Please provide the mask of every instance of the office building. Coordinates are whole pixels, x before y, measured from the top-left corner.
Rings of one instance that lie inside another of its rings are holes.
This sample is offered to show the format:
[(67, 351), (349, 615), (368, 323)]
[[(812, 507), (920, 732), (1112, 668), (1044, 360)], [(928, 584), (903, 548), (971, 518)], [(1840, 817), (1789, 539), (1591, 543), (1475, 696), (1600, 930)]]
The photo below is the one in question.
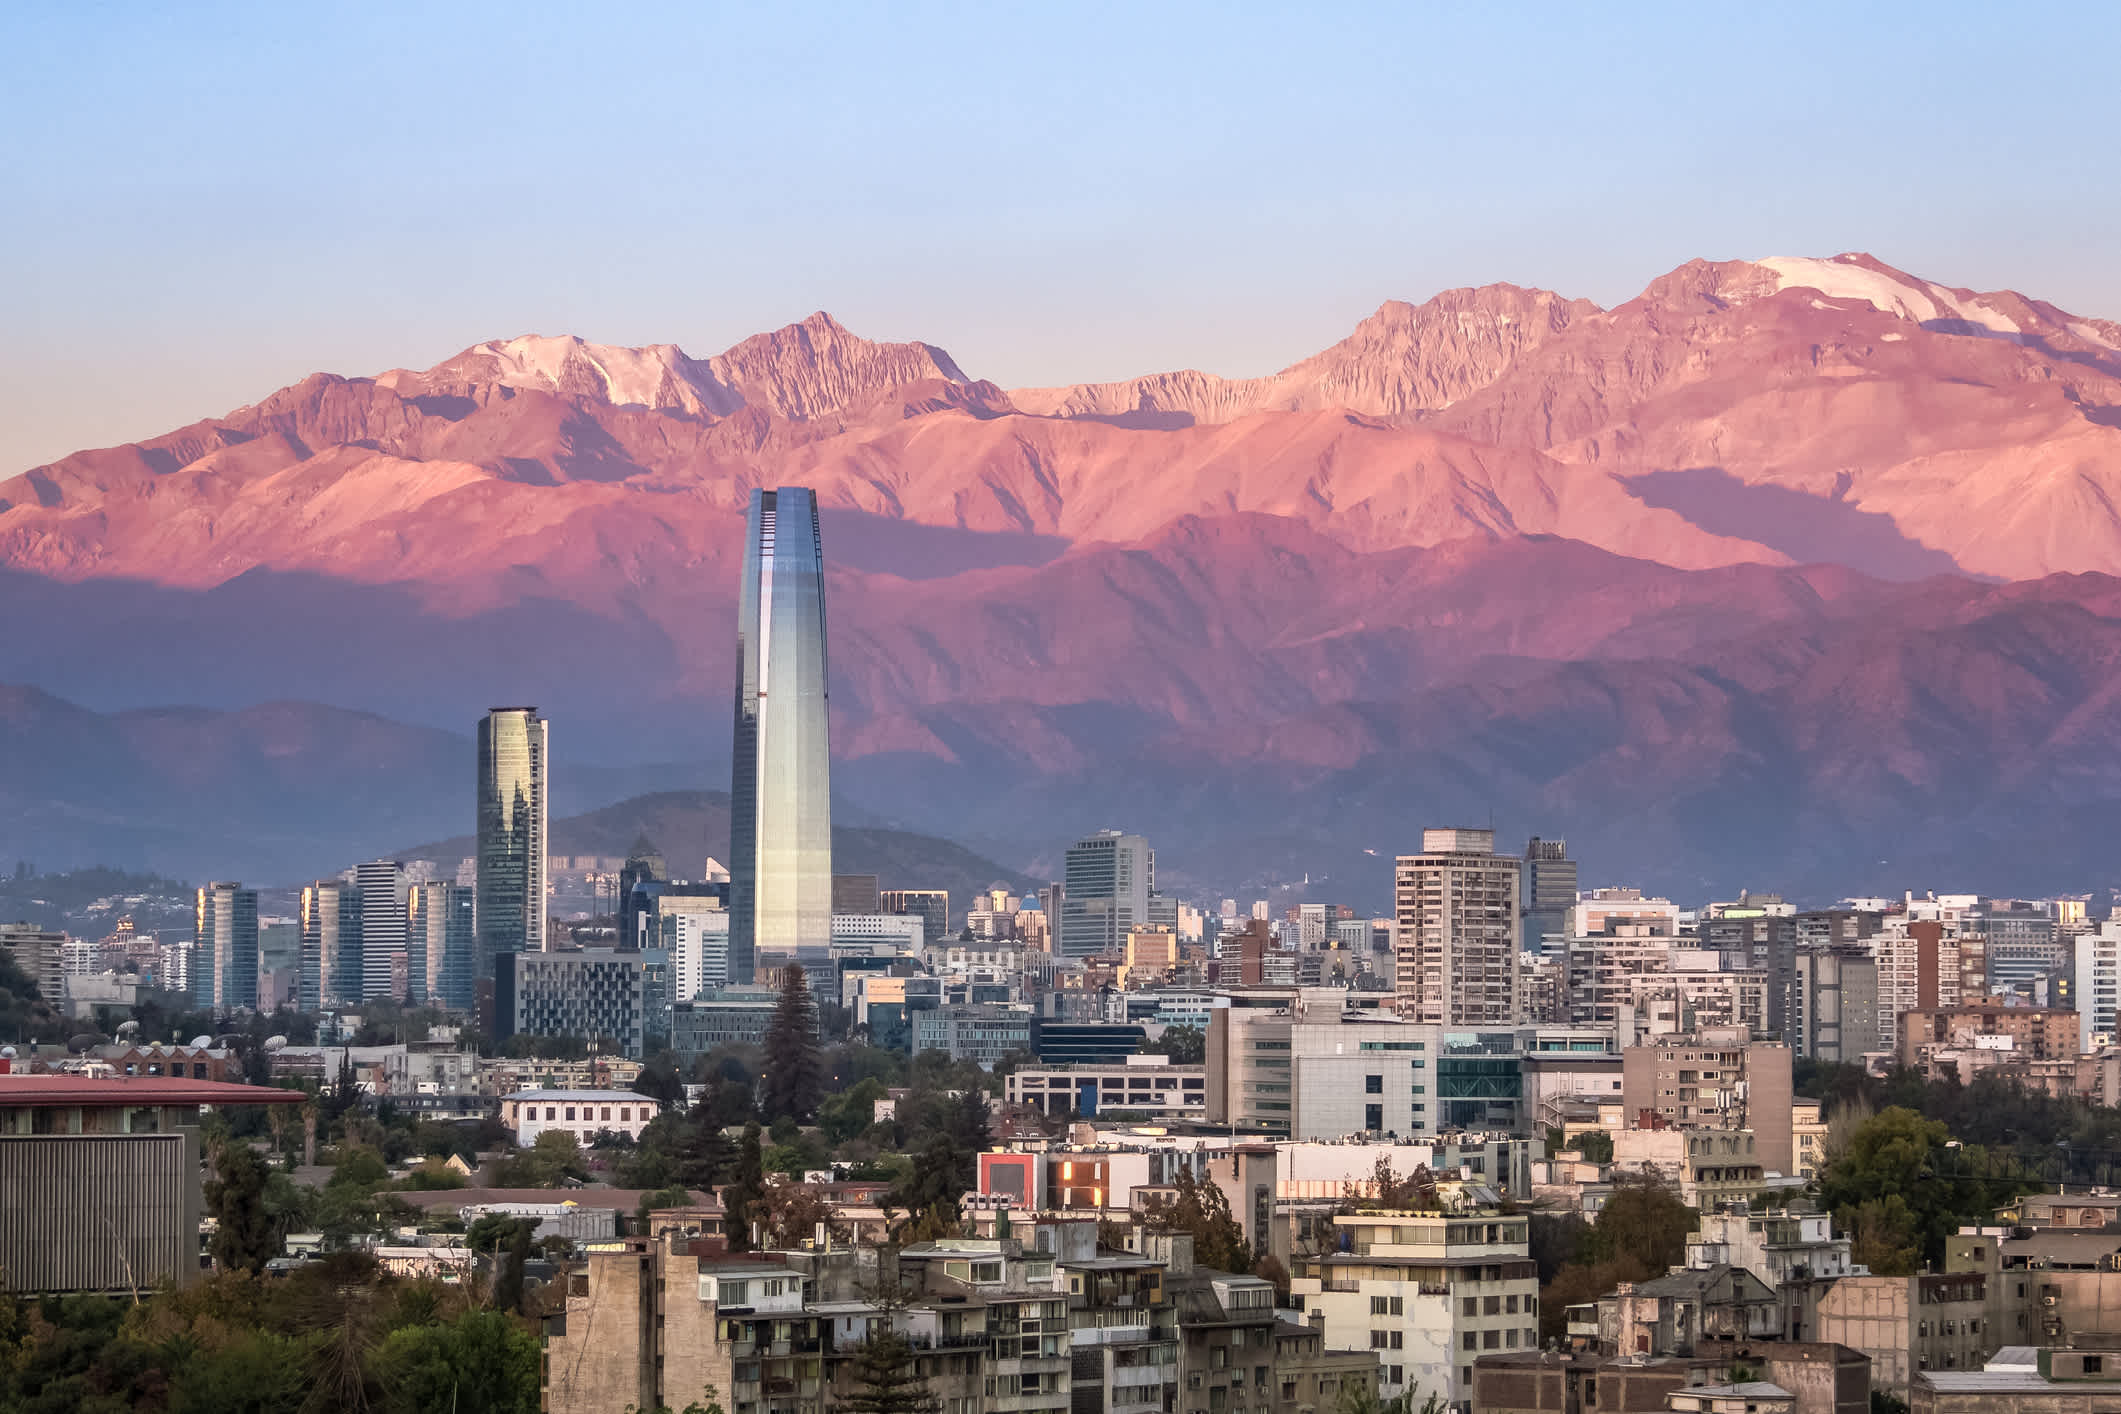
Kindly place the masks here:
[(836, 915), (872, 914), (883, 912), (877, 875), (871, 874), (835, 874), (832, 879), (832, 912)]
[(1569, 934), (1579, 883), (1577, 862), (1568, 858), (1565, 840), (1544, 840), (1535, 836), (1530, 839), (1523, 858), (1521, 896), (1523, 948), (1531, 952), (1560, 953)]
[(1987, 995), (1987, 938), (1980, 933), (1956, 933), (1957, 923), (1947, 918), (1892, 919), (1873, 944), (1879, 968), (1878, 1048), (1888, 1050), (1897, 1049), (1900, 1016), (1914, 1010), (1931, 1011), (1984, 1001)]
[(832, 892), (827, 642), (821, 539), (815, 494), (805, 487), (751, 492), (739, 602), (738, 679), (735, 710), (731, 800), (730, 976), (737, 984), (755, 981), (757, 953), (793, 954), (802, 946), (828, 942)]
[(2046, 905), (1986, 899), (1982, 908), (1964, 922), (1962, 932), (1979, 932), (1986, 940), (1988, 985), (2001, 990), (2036, 982), (2069, 968), (2073, 963), (2067, 941), (2057, 936), (2056, 921)]
[[(194, 950), (190, 981), (193, 1004), (216, 1014), (257, 1007), (259, 974), (257, 893), (234, 882), (213, 882), (197, 891)], [(52, 1000), (57, 1003), (60, 993), (53, 993)]]
[(1862, 1064), (1865, 1054), (1883, 1049), (1879, 1031), (1879, 976), (1877, 959), (1867, 947), (1841, 945), (1799, 952), (1796, 956), (1795, 1012), (1790, 1039), (1798, 1056), (1817, 1061)]
[(880, 912), (891, 915), (915, 915), (923, 920), (923, 936), (925, 944), (938, 944), (951, 936), (949, 926), (951, 915), (948, 890), (881, 890), (879, 901)]
[(1110, 829), (1082, 839), (1068, 849), (1065, 857), (1061, 925), (1056, 951), (1069, 958), (1119, 953), (1127, 932), (1150, 922), (1150, 898), (1155, 892), (1155, 855), (1145, 838)]
[(1445, 1026), (1506, 1026), (1513, 1022), (1518, 989), (1521, 861), (1494, 855), (1492, 829), (1425, 829), (1421, 855), (1399, 857), (1396, 868), (1397, 975), (1398, 1011), (1404, 1019)]
[[(970, 1060), (989, 1070), (1012, 1052), (1032, 1050), (1033, 1019), (1029, 1011), (1005, 1006), (968, 1004), (921, 1011), (913, 1017), (913, 1052), (933, 1050), (945, 1052), (953, 1061)], [(1144, 1033), (1133, 1027), (1137, 1042)]]
[(670, 875), (664, 858), (644, 833), (638, 836), (620, 871), (615, 893), (615, 912), (619, 946), (627, 948), (651, 948), (658, 945), (657, 900)]
[(353, 884), (325, 880), (303, 889), (300, 902), (301, 970), (298, 986), (298, 1007), (310, 1011), (358, 1003), (363, 982), (359, 891)]
[(450, 882), (425, 882), (413, 886), (408, 893), (407, 950), (418, 993), (411, 1000), (466, 1013), (474, 1004), (474, 976), (476, 940), (474, 919), (475, 891)]
[(478, 725), (477, 739), (475, 983), (492, 979), (499, 955), (544, 950), (547, 930), (547, 828), (549, 777), (549, 725), (530, 707), (492, 709)]
[(651, 1001), (650, 965), (662, 963), (661, 951), (587, 949), (571, 952), (497, 954), (495, 982), (496, 1039), (517, 1035), (580, 1037), (602, 1042), (628, 1058), (639, 1059), (644, 1052)]
[(0, 925), (0, 946), (11, 954), (17, 966), (38, 988), (40, 996), (56, 1010), (61, 1007), (65, 993), (65, 949), (68, 939), (65, 933), (45, 930), (23, 922)]
[(409, 874), (398, 861), (376, 860), (355, 867), (355, 884), (361, 894), (361, 1001), (393, 996), (393, 965), (410, 971), (407, 959)]
[(725, 1045), (762, 1045), (780, 994), (773, 988), (752, 985), (716, 988), (673, 1003), (669, 1044), (681, 1063), (687, 1064)]
[(666, 884), (658, 894), (656, 937), (651, 941), (669, 953), (672, 1002), (687, 1002), (704, 991), (730, 985), (729, 956), (730, 920), (727, 884)]
[(866, 914), (835, 914), (831, 918), (830, 941), (837, 947), (866, 944), (885, 948), (904, 955), (919, 955), (931, 940), (926, 931), (926, 918), (919, 914), (870, 913)]
[(1088, 1064), (1053, 1067), (1025, 1066), (1007, 1076), (1005, 1098), (1009, 1104), (1026, 1104), (1052, 1115), (1078, 1114), (1087, 1118), (1114, 1111), (1133, 1112), (1162, 1119), (1199, 1120), (1205, 1115), (1206, 1083), (1204, 1066), (1172, 1064), (1167, 1056), (1133, 1054), (1116, 1063)]

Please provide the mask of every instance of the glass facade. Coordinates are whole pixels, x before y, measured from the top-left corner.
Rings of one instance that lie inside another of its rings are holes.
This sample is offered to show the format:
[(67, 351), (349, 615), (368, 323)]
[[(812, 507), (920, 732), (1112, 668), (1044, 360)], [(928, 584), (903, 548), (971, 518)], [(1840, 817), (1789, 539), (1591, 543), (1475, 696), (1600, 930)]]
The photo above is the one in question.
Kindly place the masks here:
[(407, 940), (408, 970), (414, 1001), (431, 1003), (458, 1012), (469, 1012), (474, 1004), (474, 891), (449, 882), (432, 882), (417, 885), (409, 892)]
[(1154, 854), (1144, 837), (1108, 831), (1079, 840), (1068, 849), (1065, 858), (1061, 925), (1057, 951), (1066, 956), (1092, 956), (1120, 952), (1127, 934), (1147, 922), (1155, 889)]
[(297, 990), (298, 1007), (306, 1011), (359, 1002), (363, 985), (360, 894), (357, 888), (339, 881), (324, 881), (303, 889), (300, 907), (301, 959)]
[(806, 488), (752, 491), (739, 608), (738, 678), (734, 716), (729, 964), (729, 980), (741, 985), (754, 981), (758, 951), (792, 953), (801, 945), (829, 945), (832, 884), (826, 630), (821, 541), (815, 494)]
[(476, 877), (474, 980), (493, 977), (497, 955), (543, 950), (546, 936), (548, 725), (533, 708), (493, 708), (478, 726)]
[(189, 978), (193, 1004), (217, 1012), (257, 1008), (260, 958), (256, 892), (235, 883), (216, 882), (196, 891), (195, 942)]

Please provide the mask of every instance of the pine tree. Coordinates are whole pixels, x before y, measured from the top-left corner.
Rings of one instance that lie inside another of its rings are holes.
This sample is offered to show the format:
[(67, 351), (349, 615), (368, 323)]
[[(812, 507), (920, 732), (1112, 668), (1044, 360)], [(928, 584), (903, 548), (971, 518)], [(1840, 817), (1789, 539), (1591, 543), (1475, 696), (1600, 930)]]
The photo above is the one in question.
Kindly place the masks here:
[(764, 1192), (763, 1159), (760, 1125), (754, 1121), (747, 1124), (739, 1149), (735, 1178), (722, 1192), (725, 1210), (724, 1227), (731, 1252), (750, 1251), (752, 1242), (751, 1225), (754, 1218), (764, 1218)]
[(797, 963), (786, 966), (780, 997), (764, 1041), (764, 1068), (760, 1109), (763, 1118), (769, 1123), (785, 1116), (806, 1124), (814, 1118), (823, 1094), (824, 1071), (817, 1040), (815, 1010), (804, 969)]
[(218, 1222), (211, 1246), (213, 1259), (225, 1269), (258, 1273), (280, 1250), (264, 1200), (267, 1178), (266, 1166), (247, 1144), (232, 1142), (221, 1145), (215, 1157), (216, 1176), (204, 1184), (205, 1209)]
[(855, 1352), (855, 1387), (841, 1405), (855, 1414), (938, 1414), (940, 1403), (917, 1372), (914, 1351), (905, 1336), (887, 1329), (863, 1344)]

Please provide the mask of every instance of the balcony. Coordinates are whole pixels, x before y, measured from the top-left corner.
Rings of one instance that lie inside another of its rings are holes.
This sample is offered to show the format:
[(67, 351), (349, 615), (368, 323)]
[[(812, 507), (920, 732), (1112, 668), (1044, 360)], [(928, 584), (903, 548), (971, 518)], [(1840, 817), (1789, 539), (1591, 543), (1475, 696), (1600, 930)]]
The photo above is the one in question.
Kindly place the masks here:
[(1151, 1325), (1145, 1320), (1139, 1324), (1073, 1328), (1070, 1333), (1075, 1348), (1144, 1342), (1151, 1339)]

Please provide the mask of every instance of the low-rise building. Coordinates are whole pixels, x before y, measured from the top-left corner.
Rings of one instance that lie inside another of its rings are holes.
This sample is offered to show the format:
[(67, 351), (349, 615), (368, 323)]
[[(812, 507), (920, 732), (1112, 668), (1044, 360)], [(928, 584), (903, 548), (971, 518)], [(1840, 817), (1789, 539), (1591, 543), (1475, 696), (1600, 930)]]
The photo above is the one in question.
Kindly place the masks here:
[(2002, 1333), (1992, 1328), (1988, 1275), (1964, 1272), (1907, 1276), (1849, 1276), (1836, 1281), (1817, 1303), (1819, 1338), (1859, 1350), (1871, 1357), (1873, 1387), (1907, 1397), (1915, 1375), (1924, 1371), (1978, 1371), (2000, 1345)]
[(70, 1075), (5, 1074), (8, 1062), (0, 1059), (0, 1269), (10, 1290), (24, 1294), (145, 1291), (161, 1283), (184, 1284), (200, 1275), (199, 1229), (203, 1203), (199, 1125), (202, 1106), (300, 1104), (302, 1092), (172, 1077), (92, 1078)]
[(1006, 1102), (1025, 1104), (1049, 1114), (1075, 1113), (1088, 1117), (1113, 1111), (1129, 1111), (1157, 1117), (1198, 1118), (1205, 1114), (1205, 1066), (1175, 1064), (1163, 1055), (1135, 1055), (1116, 1065), (1085, 1065), (1019, 1068), (1006, 1077)]
[(600, 1134), (611, 1133), (635, 1140), (660, 1111), (660, 1101), (636, 1092), (608, 1090), (527, 1090), (508, 1095), (501, 1100), (501, 1121), (515, 1134), (518, 1145), (530, 1147), (543, 1133), (557, 1131), (571, 1134), (585, 1147)]

